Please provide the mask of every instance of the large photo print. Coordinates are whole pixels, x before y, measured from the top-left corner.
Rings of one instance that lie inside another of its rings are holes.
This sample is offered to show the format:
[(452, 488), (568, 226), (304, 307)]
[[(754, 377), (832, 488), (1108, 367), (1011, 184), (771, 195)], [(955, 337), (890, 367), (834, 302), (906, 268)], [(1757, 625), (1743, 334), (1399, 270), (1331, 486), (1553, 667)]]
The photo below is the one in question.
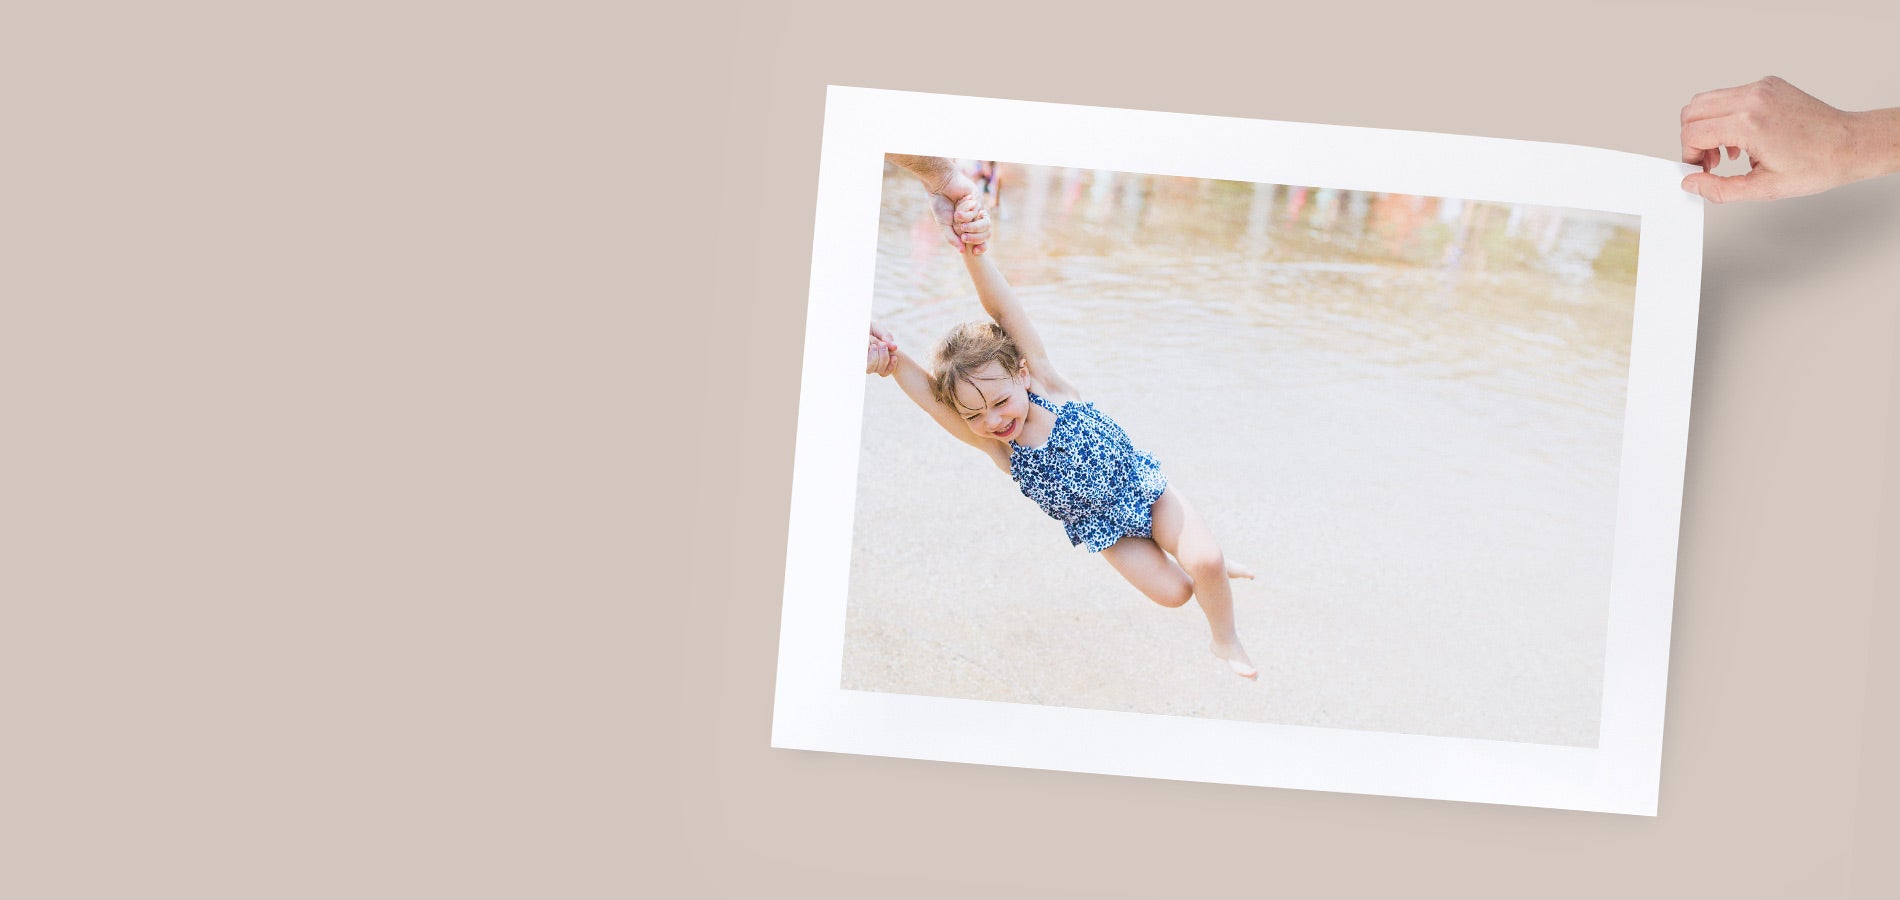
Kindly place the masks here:
[(1591, 148), (1493, 139), (834, 87), (828, 91), (818, 183), (771, 740), (774, 747), (1095, 773), (1654, 815), (1657, 811), (1670, 630), (1700, 279), (1701, 202), (1679, 190), (1683, 164)]

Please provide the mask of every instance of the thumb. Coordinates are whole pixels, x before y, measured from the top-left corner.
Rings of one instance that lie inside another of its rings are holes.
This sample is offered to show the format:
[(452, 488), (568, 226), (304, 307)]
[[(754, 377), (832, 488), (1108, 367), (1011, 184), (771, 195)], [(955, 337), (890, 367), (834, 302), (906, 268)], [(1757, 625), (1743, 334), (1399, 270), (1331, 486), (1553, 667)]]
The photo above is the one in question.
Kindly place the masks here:
[(942, 234), (947, 243), (956, 247), (962, 246), (954, 230), (956, 208), (956, 204), (939, 193), (930, 193), (931, 213), (932, 217), (939, 226)]
[(1681, 185), (1684, 190), (1698, 195), (1711, 202), (1719, 204), (1736, 201), (1758, 201), (1778, 199), (1786, 194), (1778, 173), (1759, 168), (1746, 174), (1738, 176), (1719, 176), (1705, 172), (1691, 173), (1684, 178)]

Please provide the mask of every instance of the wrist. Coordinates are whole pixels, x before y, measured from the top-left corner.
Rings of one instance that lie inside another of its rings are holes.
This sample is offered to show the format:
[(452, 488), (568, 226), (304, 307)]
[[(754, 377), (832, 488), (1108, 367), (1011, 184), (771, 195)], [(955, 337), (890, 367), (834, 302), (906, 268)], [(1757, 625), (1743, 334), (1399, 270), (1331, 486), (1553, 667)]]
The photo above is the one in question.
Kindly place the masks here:
[(1849, 113), (1850, 175), (1856, 180), (1900, 172), (1900, 108)]
[(932, 193), (938, 193), (955, 202), (959, 201), (976, 191), (976, 183), (953, 164), (948, 169), (947, 173), (941, 184), (934, 189)]

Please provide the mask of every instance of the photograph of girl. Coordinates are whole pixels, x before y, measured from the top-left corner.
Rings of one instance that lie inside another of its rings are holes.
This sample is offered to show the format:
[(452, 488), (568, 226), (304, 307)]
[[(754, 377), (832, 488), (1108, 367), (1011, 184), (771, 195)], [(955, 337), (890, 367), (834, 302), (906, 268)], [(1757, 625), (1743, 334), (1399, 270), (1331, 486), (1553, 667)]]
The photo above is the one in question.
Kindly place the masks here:
[(1638, 219), (1631, 216), (1352, 191), (887, 155), (868, 359), (842, 687), (854, 690), (1583, 746), (1596, 744)]

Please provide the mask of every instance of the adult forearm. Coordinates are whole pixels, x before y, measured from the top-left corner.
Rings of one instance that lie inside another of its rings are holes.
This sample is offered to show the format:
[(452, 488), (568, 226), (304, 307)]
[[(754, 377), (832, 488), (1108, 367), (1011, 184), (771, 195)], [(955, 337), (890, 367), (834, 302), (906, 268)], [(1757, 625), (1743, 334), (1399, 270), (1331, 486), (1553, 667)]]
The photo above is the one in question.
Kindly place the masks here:
[(952, 161), (941, 157), (894, 154), (886, 154), (886, 159), (896, 165), (910, 172), (921, 180), (929, 193), (940, 193), (954, 178), (958, 171)]

